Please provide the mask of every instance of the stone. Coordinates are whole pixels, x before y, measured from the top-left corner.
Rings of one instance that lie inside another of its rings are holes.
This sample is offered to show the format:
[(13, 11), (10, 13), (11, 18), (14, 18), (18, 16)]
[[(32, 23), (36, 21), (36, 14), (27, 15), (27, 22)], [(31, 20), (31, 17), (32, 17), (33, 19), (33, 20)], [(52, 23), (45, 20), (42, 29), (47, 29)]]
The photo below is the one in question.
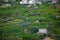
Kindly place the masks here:
[(19, 2), (21, 3), (19, 4), (28, 4), (27, 0), (23, 0)]
[(11, 7), (11, 4), (3, 4), (2, 7)]
[(57, 17), (56, 15), (56, 18), (60, 18), (59, 14)]
[(43, 3), (41, 2), (36, 2), (36, 3), (41, 5)]
[(7, 7), (11, 6), (11, 4), (6, 4)]
[(26, 34), (28, 32), (27, 28), (24, 28), (23, 32), (24, 31)]
[(39, 23), (38, 19), (37, 21), (36, 19), (35, 23)]
[(57, 3), (57, 0), (52, 0), (52, 3)]
[(35, 4), (35, 0), (30, 0), (29, 3), (30, 4)]
[(38, 32), (43, 33), (47, 34), (48, 30), (45, 28), (41, 29), (38, 30), (40, 31)]

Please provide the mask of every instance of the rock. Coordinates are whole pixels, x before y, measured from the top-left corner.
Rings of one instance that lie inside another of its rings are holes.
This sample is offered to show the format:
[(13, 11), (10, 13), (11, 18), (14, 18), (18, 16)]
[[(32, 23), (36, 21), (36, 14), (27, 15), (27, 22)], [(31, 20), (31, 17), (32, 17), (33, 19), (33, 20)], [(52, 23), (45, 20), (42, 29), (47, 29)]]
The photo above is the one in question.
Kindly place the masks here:
[(56, 18), (60, 18), (59, 14), (58, 16), (57, 14)]
[(5, 4), (3, 5), (1, 6), (3, 7), (11, 7), (11, 4)]
[(38, 32), (43, 33), (47, 34), (48, 30), (45, 28), (41, 29), (38, 30), (40, 31)]
[(53, 40), (49, 37), (45, 37), (44, 40)]

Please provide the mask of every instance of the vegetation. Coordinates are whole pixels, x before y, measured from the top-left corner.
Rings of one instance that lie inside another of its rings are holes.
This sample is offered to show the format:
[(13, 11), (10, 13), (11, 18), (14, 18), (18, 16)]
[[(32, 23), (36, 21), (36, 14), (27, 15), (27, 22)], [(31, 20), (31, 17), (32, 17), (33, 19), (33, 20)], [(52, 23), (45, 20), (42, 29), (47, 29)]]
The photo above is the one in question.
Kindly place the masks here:
[[(59, 22), (60, 24), (60, 16), (59, 18), (60, 14), (59, 15), (60, 11), (58, 11), (58, 9), (51, 8), (46, 5), (43, 4), (41, 5), (38, 4), (35, 6), (32, 5), (32, 9), (29, 8), (25, 5), (19, 5), (17, 2), (14, 7), (1, 8), (0, 6), (0, 36), (1, 34), (0, 38), (1, 40), (5, 39), (3, 40), (36, 40), (43, 39), (44, 38), (44, 34), (37, 34), (38, 30), (38, 29), (43, 28), (48, 28), (49, 33), (53, 39), (59, 40), (60, 36), (60, 31), (59, 33), (60, 28), (59, 25), (60, 27)], [(36, 7), (37, 7), (37, 8), (36, 9)], [(56, 16), (56, 14), (57, 14), (57, 15)], [(59, 37), (59, 38), (58, 39), (58, 37)]]

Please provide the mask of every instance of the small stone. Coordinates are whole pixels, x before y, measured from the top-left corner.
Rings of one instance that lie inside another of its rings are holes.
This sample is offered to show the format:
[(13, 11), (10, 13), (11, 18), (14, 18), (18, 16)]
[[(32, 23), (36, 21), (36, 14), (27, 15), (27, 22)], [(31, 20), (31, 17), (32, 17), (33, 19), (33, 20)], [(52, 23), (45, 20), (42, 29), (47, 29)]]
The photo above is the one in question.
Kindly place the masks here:
[(36, 19), (35, 23), (39, 23), (38, 19), (37, 21)]
[(59, 18), (60, 16), (56, 16), (56, 18)]
[(51, 38), (49, 37), (45, 37), (44, 40), (51, 40)]

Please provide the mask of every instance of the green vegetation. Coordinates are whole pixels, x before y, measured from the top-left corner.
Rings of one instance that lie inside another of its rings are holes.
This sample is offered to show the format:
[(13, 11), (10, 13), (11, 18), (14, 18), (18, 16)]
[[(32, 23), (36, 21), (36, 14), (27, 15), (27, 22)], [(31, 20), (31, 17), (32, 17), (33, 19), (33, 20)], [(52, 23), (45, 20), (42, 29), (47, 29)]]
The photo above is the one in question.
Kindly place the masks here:
[[(60, 25), (59, 26), (60, 22), (59, 21), (60, 21), (60, 18), (59, 17), (58, 18), (55, 17), (60, 16), (60, 14), (59, 14), (60, 12), (58, 13), (58, 10), (57, 9), (51, 8), (43, 4), (41, 5), (38, 4), (36, 5), (37, 8), (35, 8), (35, 6), (32, 5), (34, 9), (29, 9), (28, 7), (26, 7), (26, 5), (20, 5), (17, 2), (16, 5), (14, 7), (0, 8), (0, 34), (1, 35), (0, 38), (1, 40), (3, 40), (5, 36), (6, 37), (6, 40), (9, 40), (10, 39), (10, 40), (22, 40), (23, 39), (23, 40), (39, 40), (39, 39), (43, 39), (44, 38), (44, 35), (43, 34), (37, 34), (36, 30), (37, 31), (37, 29), (40, 29), (40, 28), (48, 28), (49, 33), (52, 36), (52, 38), (55, 38), (56, 39), (58, 37), (54, 36), (54, 35), (57, 35), (58, 36), (59, 35), (60, 36), (60, 33), (59, 30), (60, 30), (60, 27), (59, 27)], [(24, 31), (26, 29), (26, 31)], [(55, 15), (58, 14), (58, 15)], [(54, 34), (54, 35), (51, 34)], [(51, 32), (51, 31), (53, 31)], [(53, 37), (54, 36), (54, 37)], [(60, 37), (59, 38), (60, 38)]]

